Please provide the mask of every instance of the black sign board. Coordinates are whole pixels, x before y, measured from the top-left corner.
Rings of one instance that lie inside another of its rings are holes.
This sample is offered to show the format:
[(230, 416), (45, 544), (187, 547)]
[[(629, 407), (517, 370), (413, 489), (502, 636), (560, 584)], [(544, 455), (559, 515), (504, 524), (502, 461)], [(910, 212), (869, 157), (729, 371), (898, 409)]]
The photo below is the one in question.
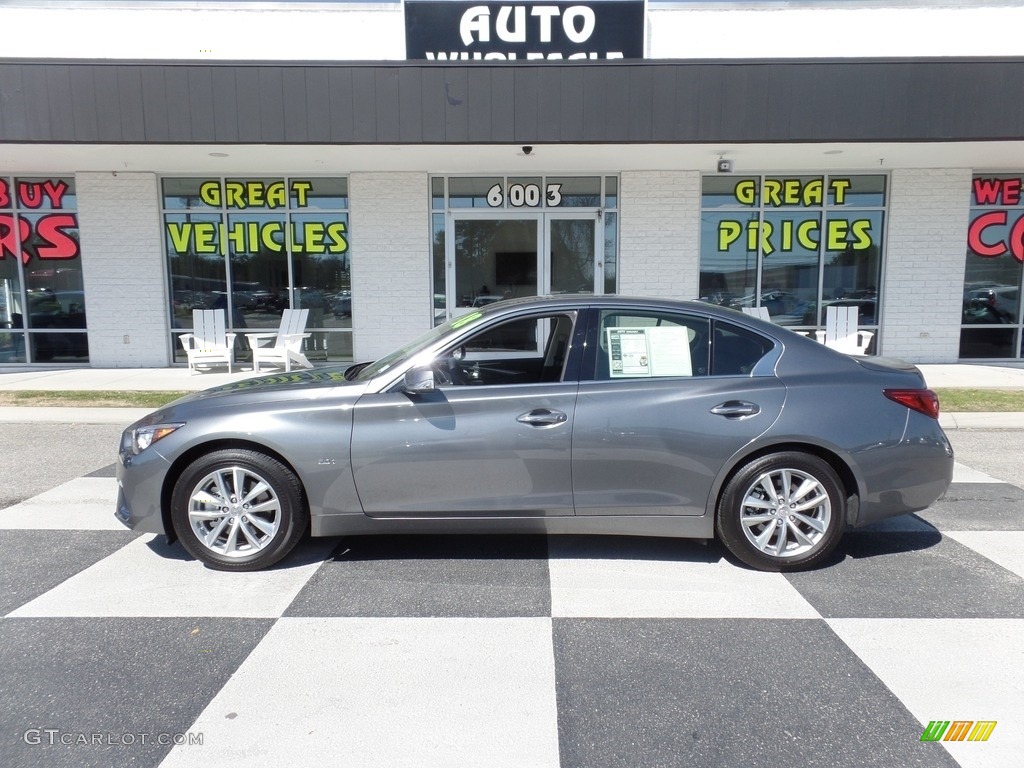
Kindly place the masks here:
[(642, 59), (644, 54), (645, 4), (643, 0), (592, 0), (580, 2), (490, 3), (461, 2), (449, 0), (405, 0), (406, 54), (408, 59), (462, 61), (485, 60), (573, 60)]

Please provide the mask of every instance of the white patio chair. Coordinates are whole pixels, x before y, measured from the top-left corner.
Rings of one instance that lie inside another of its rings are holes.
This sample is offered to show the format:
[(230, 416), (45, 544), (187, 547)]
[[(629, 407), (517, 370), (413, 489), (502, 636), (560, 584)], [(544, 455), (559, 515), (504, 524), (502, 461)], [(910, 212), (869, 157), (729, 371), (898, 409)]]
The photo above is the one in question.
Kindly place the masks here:
[(762, 306), (760, 307), (743, 307), (742, 309), (743, 313), (752, 316), (771, 322), (771, 318), (767, 307)]
[(279, 328), (276, 332), (245, 334), (252, 350), (254, 369), (259, 374), (261, 364), (277, 367), (284, 367), (286, 371), (290, 371), (293, 363), (304, 368), (313, 367), (302, 351), (302, 341), (312, 334), (304, 332), (310, 309), (293, 310), (287, 309), (283, 311)]
[(226, 331), (226, 315), (224, 309), (193, 309), (193, 332), (181, 335), (179, 339), (187, 355), (190, 374), (194, 374), (200, 366), (207, 367), (213, 364), (227, 364), (229, 374), (232, 372), (234, 339), (236, 334)]
[(858, 306), (827, 306), (826, 311), (826, 325), (825, 330), (819, 330), (815, 332), (817, 340), (829, 347), (850, 355), (860, 356), (865, 355), (874, 333), (858, 329)]

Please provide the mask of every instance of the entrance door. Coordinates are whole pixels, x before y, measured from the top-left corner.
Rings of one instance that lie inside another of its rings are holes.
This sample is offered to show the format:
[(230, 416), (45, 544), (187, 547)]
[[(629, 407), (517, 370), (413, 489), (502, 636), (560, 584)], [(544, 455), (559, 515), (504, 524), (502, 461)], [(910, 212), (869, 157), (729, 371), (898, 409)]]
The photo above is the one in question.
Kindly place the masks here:
[(603, 262), (597, 258), (600, 229), (597, 212), (529, 213), (517, 211), (506, 215), (460, 213), (452, 215), (449, 243), (447, 305), (453, 308), (452, 316), (463, 314), (471, 309), (505, 298), (518, 298), (550, 293), (602, 293), (604, 284)]
[(460, 215), (453, 216), (451, 241), (454, 252), (449, 260), (448, 291), (448, 306), (453, 307), (453, 316), (463, 314), (470, 309), (504, 298), (516, 298), (539, 295), (538, 287), (541, 222), (540, 215), (517, 214), (507, 217)]
[(545, 216), (545, 252), (548, 256), (545, 274), (548, 280), (545, 292), (561, 294), (568, 293), (603, 293), (603, 260), (596, 259), (597, 247), (598, 220), (596, 214), (560, 213), (550, 213)]

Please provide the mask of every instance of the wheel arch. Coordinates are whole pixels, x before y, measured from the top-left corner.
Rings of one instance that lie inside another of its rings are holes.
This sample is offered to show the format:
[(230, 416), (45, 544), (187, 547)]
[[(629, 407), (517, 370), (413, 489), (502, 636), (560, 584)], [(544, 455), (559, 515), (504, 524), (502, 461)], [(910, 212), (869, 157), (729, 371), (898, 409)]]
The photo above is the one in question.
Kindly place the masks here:
[(184, 471), (196, 459), (203, 455), (220, 450), (249, 450), (263, 454), (281, 463), (296, 477), (307, 516), (309, 516), (309, 503), (305, 485), (300, 474), (293, 465), (280, 453), (259, 442), (235, 438), (227, 438), (201, 443), (193, 446), (176, 458), (165, 474), (160, 496), (160, 504), (161, 518), (168, 541), (173, 542), (178, 538), (171, 516), (171, 500), (175, 486)]
[(856, 521), (861, 493), (861, 484), (851, 464), (835, 451), (824, 446), (798, 441), (784, 441), (770, 444), (761, 444), (746, 452), (736, 455), (728, 466), (720, 474), (709, 496), (707, 508), (707, 513), (713, 520), (717, 518), (718, 510), (722, 495), (731, 480), (744, 466), (765, 456), (777, 453), (790, 452), (800, 452), (814, 456), (826, 462), (835, 471), (841, 482), (847, 499), (847, 526), (852, 525)]

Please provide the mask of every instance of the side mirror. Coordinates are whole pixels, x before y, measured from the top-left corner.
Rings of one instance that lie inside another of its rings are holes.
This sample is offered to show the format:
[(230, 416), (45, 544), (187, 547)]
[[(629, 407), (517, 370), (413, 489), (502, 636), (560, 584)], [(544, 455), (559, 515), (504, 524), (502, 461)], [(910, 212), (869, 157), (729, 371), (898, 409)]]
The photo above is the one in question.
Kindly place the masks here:
[(404, 391), (413, 394), (421, 394), (435, 391), (436, 387), (433, 368), (427, 366), (422, 367), (415, 367), (407, 371), (404, 377)]

